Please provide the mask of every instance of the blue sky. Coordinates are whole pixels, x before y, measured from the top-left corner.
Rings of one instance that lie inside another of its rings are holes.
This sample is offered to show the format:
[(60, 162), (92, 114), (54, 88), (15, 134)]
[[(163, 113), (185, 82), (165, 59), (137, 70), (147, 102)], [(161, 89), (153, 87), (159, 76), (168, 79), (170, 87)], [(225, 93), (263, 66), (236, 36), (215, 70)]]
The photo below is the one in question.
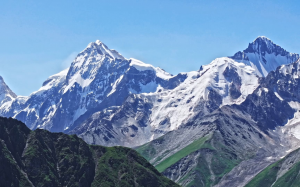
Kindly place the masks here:
[(173, 74), (196, 70), (203, 64), (207, 64), (217, 57), (229, 56), (240, 50), (245, 49), (256, 37), (261, 35), (266, 36), (290, 52), (300, 53), (299, 35), (300, 31), (300, 1), (253, 1), (230, 0), (222, 1), (213, 1), (188, 0), (184, 1), (166, 0), (137, 1), (131, 0), (91, 1), (59, 1), (55, 0), (49, 1), (28, 1), (1, 1), (0, 12), (0, 74), (15, 93), (19, 95), (28, 95), (39, 88), (47, 77), (64, 69), (71, 63), (76, 54), (85, 48), (89, 43), (98, 39), (109, 47), (118, 51), (127, 58), (132, 57), (160, 67)]

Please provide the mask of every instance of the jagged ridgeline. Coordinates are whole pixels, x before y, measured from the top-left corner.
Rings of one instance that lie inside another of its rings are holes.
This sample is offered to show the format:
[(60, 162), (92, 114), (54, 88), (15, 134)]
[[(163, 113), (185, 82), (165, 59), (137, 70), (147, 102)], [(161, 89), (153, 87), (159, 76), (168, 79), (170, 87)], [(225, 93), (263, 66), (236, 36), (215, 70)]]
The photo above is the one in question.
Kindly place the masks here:
[(14, 119), (0, 117), (0, 187), (18, 186), (22, 187), (41, 186), (45, 187), (76, 186), (88, 187), (91, 186), (118, 186), (122, 187), (127, 186), (175, 186), (179, 186), (161, 174), (148, 162), (135, 151), (129, 148), (121, 147), (113, 147), (93, 146), (89, 145), (75, 135), (70, 136), (62, 133), (52, 133), (45, 130), (38, 129), (34, 131), (29, 130), (26, 125), (19, 121)]
[(260, 85), (239, 104), (225, 105), (204, 116), (200, 112), (177, 129), (167, 133), (159, 138), (152, 141), (137, 148), (140, 153), (161, 172), (169, 178), (183, 186), (192, 187), (226, 187), (231, 186), (236, 187), (251, 186), (255, 187), (280, 186), (299, 186), (300, 157), (299, 150), (288, 155), (291, 151), (300, 147), (299, 134), (300, 104), (300, 81), (299, 77), (300, 73), (300, 59), (296, 62), (278, 67), (275, 71), (271, 71), (266, 77), (260, 80)]
[[(90, 43), (74, 60), (69, 68), (48, 78), (40, 89), (26, 97), (14, 95), (2, 78), (0, 81), (0, 116), (16, 118), (25, 123), (29, 129), (44, 129), (54, 132), (62, 132), (79, 136), (89, 144), (108, 146), (124, 146), (134, 148), (152, 164), (156, 167), (157, 171), (131, 149), (121, 148), (111, 148), (88, 146), (75, 136), (69, 136), (61, 134), (52, 134), (46, 131), (38, 130), (31, 132), (27, 129), (20, 135), (12, 136), (4, 141), (7, 148), (6, 154), (14, 158), (11, 163), (19, 174), (14, 179), (25, 182), (50, 181), (63, 186), (80, 185), (86, 186), (99, 184), (117, 186), (135, 185), (146, 186), (170, 186), (159, 172), (180, 185), (190, 187), (241, 187), (246, 185), (259, 186), (266, 186), (265, 178), (271, 184), (281, 184), (281, 175), (290, 178), (289, 172), (274, 171), (288, 162), (280, 161), (292, 151), (300, 147), (300, 65), (299, 54), (289, 52), (262, 35), (251, 42), (245, 50), (240, 51), (229, 57), (218, 58), (206, 65), (202, 65), (199, 70), (172, 75), (161, 69), (132, 58), (127, 59), (114, 50), (110, 49), (100, 41)], [(11, 142), (16, 141), (21, 148), (15, 148)], [(145, 181), (161, 181), (156, 183), (144, 184)], [(291, 166), (287, 171), (298, 171)], [(272, 165), (277, 162), (274, 170)], [(15, 132), (6, 130), (1, 132)]]

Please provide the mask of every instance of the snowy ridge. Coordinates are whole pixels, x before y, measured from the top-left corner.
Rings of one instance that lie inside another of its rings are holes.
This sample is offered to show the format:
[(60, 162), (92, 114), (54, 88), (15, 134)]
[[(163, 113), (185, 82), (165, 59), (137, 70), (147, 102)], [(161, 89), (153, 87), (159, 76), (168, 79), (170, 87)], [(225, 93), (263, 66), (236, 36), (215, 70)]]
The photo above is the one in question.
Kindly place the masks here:
[(110, 49), (104, 44), (99, 40), (96, 40), (96, 42), (91, 42), (83, 52), (84, 52), (90, 48), (95, 48), (97, 49), (99, 54), (102, 55), (107, 55), (111, 58), (125, 60), (125, 59), (120, 53), (113, 49)]
[(285, 76), (287, 75), (291, 75), (293, 79), (298, 79), (300, 75), (300, 59), (298, 59), (295, 63), (287, 65), (283, 65), (279, 68), (279, 72), (285, 75)]
[(50, 89), (54, 87), (58, 87), (61, 83), (62, 85), (66, 79), (66, 78), (69, 68), (66, 69), (56, 74), (51, 76), (45, 81), (44, 82), (42, 87), (37, 91), (32, 93), (31, 95), (41, 94), (45, 91)]
[(143, 62), (133, 58), (130, 58), (130, 66), (134, 67), (135, 68), (139, 71), (147, 71), (145, 70), (155, 71), (157, 76), (163, 79), (169, 79), (174, 76), (172, 76), (172, 75), (166, 72), (160, 68), (159, 67), (155, 67), (149, 64), (147, 64)]
[(17, 97), (15, 93), (13, 92), (12, 91), (6, 84), (3, 78), (0, 75), (0, 103), (1, 105), (12, 100)]
[(103, 64), (106, 60), (110, 63), (114, 63), (116, 59), (120, 60), (124, 60), (125, 58), (118, 53), (119, 52), (109, 50), (106, 45), (105, 45), (101, 42), (98, 40), (95, 42), (93, 42), (88, 45), (87, 48), (80, 53), (78, 55), (72, 63), (70, 69), (68, 73), (67, 78), (68, 85), (64, 88), (64, 93), (68, 91), (70, 87), (77, 83), (83, 88), (87, 87), (96, 77), (98, 70)]
[[(156, 98), (154, 102), (153, 114), (151, 116), (151, 126), (158, 128), (161, 121), (163, 121), (167, 116), (170, 122), (170, 130), (173, 130), (177, 128), (187, 119), (194, 115), (194, 110), (199, 102), (209, 100), (209, 93), (213, 90), (219, 94), (222, 98), (222, 104), (219, 106), (240, 103), (245, 99), (247, 95), (252, 93), (258, 85), (258, 78), (253, 68), (242, 63), (239, 63), (229, 58), (223, 57), (225, 58), (219, 58), (213, 61), (209, 65), (203, 66), (203, 70), (199, 72), (191, 72), (187, 73), (187, 79), (173, 90), (167, 90), (156, 94)], [(240, 94), (238, 97), (233, 97), (230, 92), (230, 88), (235, 83), (233, 79), (237, 79), (238, 81)], [(231, 79), (223, 75), (226, 69), (232, 69), (235, 73)], [(159, 102), (155, 101), (159, 100)]]
[[(91, 118), (87, 119), (80, 127), (71, 132), (77, 134), (87, 142), (93, 144), (105, 144), (110, 146), (121, 145), (132, 147), (141, 145), (159, 137), (168, 132), (175, 130), (197, 115), (203, 115), (208, 114), (224, 105), (238, 104), (245, 100), (246, 96), (254, 91), (258, 85), (258, 77), (254, 69), (242, 63), (239, 63), (229, 58), (225, 57), (216, 59), (209, 64), (202, 67), (200, 71), (194, 71), (177, 75), (178, 76), (186, 77), (182, 83), (172, 89), (165, 88), (152, 82), (149, 83), (145, 86), (148, 90), (141, 94), (136, 93), (130, 96), (121, 107), (113, 110), (106, 110), (94, 113)], [(145, 71), (153, 67), (138, 63), (138, 68)]]
[(273, 43), (270, 39), (264, 36), (261, 36), (257, 37), (252, 43), (254, 44), (251, 46), (253, 50), (258, 52), (262, 52), (263, 48), (262, 50), (261, 42), (265, 43), (268, 50), (268, 51), (272, 52), (275, 48), (276, 45), (277, 47), (277, 45)]
[[(84, 133), (91, 143), (110, 143), (110, 145), (122, 145), (122, 141), (128, 146), (140, 145), (176, 129), (196, 115), (203, 116), (212, 112), (225, 105), (240, 104), (259, 86), (259, 76), (263, 76), (279, 65), (292, 61), (297, 55), (289, 53), (265, 37), (259, 37), (245, 50), (232, 57), (217, 58), (208, 65), (203, 65), (199, 71), (178, 74), (174, 76), (157, 67), (132, 58), (126, 59), (115, 50), (111, 50), (104, 44), (98, 40), (89, 44), (74, 60), (69, 68), (48, 78), (40, 89), (27, 97), (18, 97), (1, 105), (0, 114), (7, 117), (13, 117), (24, 122), (32, 129), (41, 128), (57, 132), (73, 132), (77, 134)], [(283, 66), (282, 70), (289, 74), (292, 69)], [(276, 93), (278, 98), (285, 99), (280, 92)], [(97, 132), (109, 132), (105, 135), (99, 134), (95, 137)], [(96, 118), (105, 116), (105, 120)], [(76, 128), (81, 127), (76, 131), (71, 131)], [(113, 137), (119, 140), (114, 142)], [(106, 123), (105, 127), (101, 126)]]
[[(154, 92), (162, 85), (166, 85), (166, 81), (173, 77), (161, 69), (134, 59), (128, 60), (115, 50), (111, 50), (103, 43), (98, 40), (91, 43), (81, 52), (76, 57), (69, 68), (57, 74), (51, 76), (44, 82), (42, 87), (27, 97), (17, 97), (4, 102), (0, 108), (0, 112), (2, 116), (13, 117), (23, 121), (30, 129), (42, 128), (54, 131), (63, 131), (68, 129), (83, 115), (87, 112), (95, 110), (103, 109), (110, 106), (120, 106), (129, 94), (134, 93)], [(89, 117), (88, 113), (85, 117)]]
[(292, 53), (288, 52), (279, 46), (275, 44), (269, 39), (263, 36), (259, 36), (261, 37), (256, 38), (253, 42), (249, 44), (248, 48), (241, 52), (237, 52), (234, 56), (230, 57), (231, 58), (235, 60), (246, 64), (252, 67), (256, 70), (258, 75), (261, 76), (265, 77), (270, 71), (274, 71), (279, 66), (292, 63), (298, 59), (299, 58), (299, 54)]

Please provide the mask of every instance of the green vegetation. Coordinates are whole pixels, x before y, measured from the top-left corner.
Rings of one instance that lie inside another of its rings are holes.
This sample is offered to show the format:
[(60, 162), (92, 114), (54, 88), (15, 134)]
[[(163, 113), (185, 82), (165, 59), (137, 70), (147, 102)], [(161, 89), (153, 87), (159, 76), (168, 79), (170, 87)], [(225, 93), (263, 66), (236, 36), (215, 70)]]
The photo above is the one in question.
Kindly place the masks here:
[[(224, 145), (217, 141), (219, 137), (217, 137), (211, 134), (194, 141), (190, 144), (172, 155), (166, 158), (166, 155), (172, 150), (165, 150), (158, 157), (156, 153), (159, 151), (155, 150), (164, 142), (164, 136), (158, 139), (137, 148), (136, 150), (148, 160), (151, 160), (154, 165), (155, 165), (156, 169), (166, 175), (168, 175), (168, 169), (189, 155), (193, 154), (189, 159), (197, 159), (196, 164), (190, 171), (182, 176), (178, 181), (179, 184), (183, 184), (186, 186), (212, 186), (218, 183), (224, 175), (231, 171), (231, 170), (241, 162), (241, 160), (238, 156), (234, 154), (234, 151), (230, 150), (230, 147)], [(156, 159), (154, 161), (153, 159), (156, 155)], [(253, 155), (249, 154), (249, 158)]]
[(70, 136), (62, 133), (51, 133), (45, 130), (38, 129), (32, 132), (22, 123), (14, 119), (0, 118), (0, 167), (2, 172), (0, 172), (0, 186), (18, 186), (23, 187), (32, 186), (30, 183), (37, 187), (42, 186), (57, 187), (68, 186), (83, 187), (94, 186), (113, 187), (150, 186), (166, 186), (179, 186), (165, 177), (160, 173), (144, 158), (135, 151), (131, 149), (122, 147), (113, 147), (109, 148), (101, 146), (92, 146), (87, 144), (75, 135)]
[[(111, 148), (106, 148), (107, 152), (98, 160), (97, 165), (98, 169), (96, 173), (94, 183), (93, 181), (92, 186), (121, 186), (119, 187), (128, 186), (135, 186), (136, 182), (142, 186), (177, 186), (172, 182), (161, 174), (149, 163), (135, 151), (131, 149), (122, 147), (113, 147)], [(132, 163), (132, 160), (135, 160), (135, 163)], [(109, 173), (109, 175), (105, 174)]]
[(140, 153), (145, 159), (149, 161), (151, 158), (151, 156), (156, 154), (156, 150), (149, 144), (151, 143), (146, 143), (148, 144), (145, 144), (137, 148), (136, 147), (136, 151)]
[[(233, 155), (225, 151), (217, 151), (212, 149), (204, 148), (203, 148), (199, 151), (201, 152), (199, 157), (198, 158), (198, 162), (197, 166), (189, 173), (197, 173), (199, 177), (197, 177), (187, 185), (188, 187), (197, 186), (212, 186), (216, 184), (220, 181), (222, 177), (230, 171), (237, 165), (240, 163), (240, 160), (238, 159)], [(181, 184), (185, 179), (186, 181), (186, 178), (182, 178), (180, 182)], [(185, 176), (189, 176), (191, 174), (189, 174)]]
[(270, 165), (257, 175), (244, 187), (252, 187), (263, 186), (267, 187), (272, 185), (275, 181), (277, 176), (277, 173), (280, 168), (278, 165), (282, 162), (280, 161), (275, 163), (274, 163)]
[[(271, 187), (296, 187), (300, 186), (300, 178), (299, 174), (300, 170), (300, 162), (298, 162), (294, 163), (290, 169), (282, 176), (278, 178), (278, 173), (286, 159), (287, 158), (293, 158), (289, 156), (291, 156), (297, 154), (299, 154), (299, 150), (296, 150), (291, 153), (284, 158), (272, 164), (267, 167), (253, 178), (245, 187), (254, 187), (258, 186)], [(291, 161), (288, 162), (292, 163)]]
[(290, 170), (277, 180), (275, 184), (272, 186), (277, 187), (299, 187), (300, 185), (300, 178), (299, 174), (300, 170), (300, 162), (299, 162), (293, 166)]
[(163, 142), (164, 140), (164, 136), (160, 137), (156, 139), (151, 142), (145, 144), (141, 146), (136, 148), (135, 150), (138, 152), (145, 158), (149, 161), (150, 161), (152, 157), (153, 159), (153, 156), (157, 153), (156, 150), (152, 144), (153, 143), (157, 143), (159, 144)]
[(202, 148), (202, 147), (206, 140), (207, 141), (210, 136), (208, 135), (206, 136), (201, 138), (195, 141), (182, 149), (171, 156), (165, 159), (157, 165), (156, 164), (156, 169), (160, 172), (162, 172), (169, 167), (177, 162), (181, 159), (195, 151), (196, 151)]

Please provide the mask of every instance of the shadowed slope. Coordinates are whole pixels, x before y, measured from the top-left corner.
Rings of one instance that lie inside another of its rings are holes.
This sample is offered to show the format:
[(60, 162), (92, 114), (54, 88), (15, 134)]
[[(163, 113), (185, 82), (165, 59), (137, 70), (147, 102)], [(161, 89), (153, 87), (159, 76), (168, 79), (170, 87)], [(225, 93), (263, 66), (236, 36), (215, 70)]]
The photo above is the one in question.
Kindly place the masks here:
[(91, 146), (86, 143), (75, 135), (71, 136), (60, 133), (51, 133), (45, 130), (38, 129), (34, 131), (30, 131), (23, 123), (13, 119), (0, 118), (0, 166), (1, 170), (0, 175), (0, 186), (47, 186), (51, 187), (70, 186), (157, 186), (179, 186), (163, 176), (149, 163), (135, 151), (131, 149), (123, 147), (113, 147), (109, 148), (101, 146)]

